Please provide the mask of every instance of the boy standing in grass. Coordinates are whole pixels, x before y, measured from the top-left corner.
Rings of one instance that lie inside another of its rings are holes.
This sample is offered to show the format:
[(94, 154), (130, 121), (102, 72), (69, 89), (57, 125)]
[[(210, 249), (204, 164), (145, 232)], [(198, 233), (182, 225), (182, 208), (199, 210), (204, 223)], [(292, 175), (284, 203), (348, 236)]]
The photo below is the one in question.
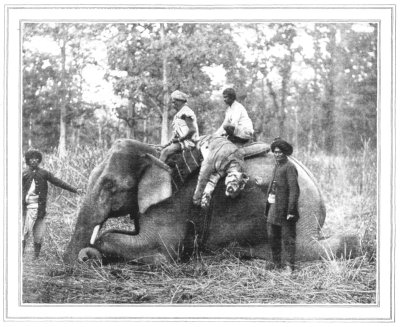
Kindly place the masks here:
[(48, 186), (47, 182), (49, 182), (56, 186), (60, 187), (71, 192), (77, 193), (82, 191), (71, 186), (55, 176), (51, 173), (38, 167), (42, 160), (42, 155), (38, 150), (30, 149), (25, 154), (25, 160), (28, 167), (24, 170), (22, 178), (23, 198), (22, 196), (23, 208), (23, 220), (24, 218), (22, 242), (23, 250), (24, 252), (27, 240), (30, 234), (33, 233), (34, 243), (34, 255), (35, 259), (39, 257), (39, 255), (46, 227), (45, 220)]
[[(300, 193), (298, 182), (298, 173), (295, 165), (288, 160), (288, 156), (292, 154), (293, 148), (289, 143), (277, 137), (273, 142), (270, 147), (274, 155), (276, 163), (273, 172), (271, 183), (268, 185), (266, 209), (268, 239), (271, 247), (273, 264), (271, 268), (282, 268), (281, 257), (282, 243), (286, 255), (285, 270), (290, 273), (294, 271), (295, 265), (296, 223), (299, 217), (298, 210), (298, 200)], [(255, 184), (262, 187), (263, 183), (262, 179), (258, 177)]]

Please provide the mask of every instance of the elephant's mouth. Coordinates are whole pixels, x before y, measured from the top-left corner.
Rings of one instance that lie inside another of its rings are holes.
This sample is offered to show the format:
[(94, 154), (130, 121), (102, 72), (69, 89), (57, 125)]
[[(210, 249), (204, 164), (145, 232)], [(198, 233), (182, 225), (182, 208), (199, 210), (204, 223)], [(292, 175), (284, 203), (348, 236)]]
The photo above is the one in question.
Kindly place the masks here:
[(99, 235), (100, 230), (101, 234), (108, 233), (117, 233), (129, 235), (137, 235), (138, 233), (137, 228), (133, 222), (129, 217), (114, 217), (108, 219), (101, 223), (96, 225), (93, 229), (90, 240), (90, 245), (94, 245)]

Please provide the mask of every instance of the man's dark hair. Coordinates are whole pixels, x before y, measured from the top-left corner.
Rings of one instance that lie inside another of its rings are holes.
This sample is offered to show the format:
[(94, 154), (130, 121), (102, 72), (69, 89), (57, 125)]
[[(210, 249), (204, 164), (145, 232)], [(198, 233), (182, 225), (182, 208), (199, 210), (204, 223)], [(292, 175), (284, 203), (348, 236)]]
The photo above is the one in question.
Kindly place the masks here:
[(30, 159), (35, 158), (39, 159), (39, 164), (42, 160), (42, 156), (41, 152), (35, 149), (29, 149), (25, 154), (25, 160), (28, 164)]
[(232, 88), (228, 88), (223, 91), (223, 95), (225, 95), (229, 97), (234, 100), (236, 100), (236, 93), (234, 89)]

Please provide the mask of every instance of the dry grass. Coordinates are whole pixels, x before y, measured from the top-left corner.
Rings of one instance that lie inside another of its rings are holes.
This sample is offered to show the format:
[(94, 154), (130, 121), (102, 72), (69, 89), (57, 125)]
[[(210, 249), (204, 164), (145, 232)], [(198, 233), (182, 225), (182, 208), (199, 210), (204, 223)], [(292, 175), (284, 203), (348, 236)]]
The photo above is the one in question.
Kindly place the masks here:
[[(376, 193), (376, 156), (364, 156), (366, 151), (350, 156), (332, 157), (321, 154), (305, 155), (299, 158), (312, 170), (321, 186), (327, 205), (327, 223), (323, 230), (327, 235), (340, 230), (359, 234), (362, 239), (362, 256), (351, 260), (333, 259), (302, 263), (294, 274), (287, 276), (281, 271), (266, 271), (262, 260), (241, 260), (234, 256), (229, 248), (213, 254), (201, 254), (198, 259), (187, 263), (166, 264), (156, 268), (129, 264), (100, 265), (97, 261), (81, 265), (70, 275), (65, 272), (61, 257), (73, 229), (80, 197), (51, 187), (48, 209), (48, 229), (40, 260), (33, 261), (30, 243), (23, 260), (23, 301), (27, 303), (136, 303), (247, 304), (262, 303), (267, 304), (351, 304), (376, 302), (376, 210), (375, 205)], [(44, 167), (75, 186), (85, 188), (90, 169), (102, 159), (103, 151), (87, 148), (75, 150), (66, 160), (60, 160), (54, 155), (45, 157)]]
[(102, 266), (98, 261), (82, 265), (71, 275), (66, 274), (61, 263), (49, 264), (50, 260), (45, 257), (35, 262), (30, 261), (24, 275), (24, 287), (25, 301), (33, 303), (152, 303), (177, 304), (181, 303), (200, 304), (253, 304), (257, 303), (280, 304), (339, 304), (374, 303), (376, 299), (375, 266), (363, 257), (352, 260), (321, 261), (302, 263), (299, 269), (290, 276), (281, 271), (265, 271), (265, 263), (261, 260), (240, 261), (225, 250), (221, 253), (203, 257), (200, 261), (176, 265), (166, 265), (156, 268), (126, 264), (121, 264)]

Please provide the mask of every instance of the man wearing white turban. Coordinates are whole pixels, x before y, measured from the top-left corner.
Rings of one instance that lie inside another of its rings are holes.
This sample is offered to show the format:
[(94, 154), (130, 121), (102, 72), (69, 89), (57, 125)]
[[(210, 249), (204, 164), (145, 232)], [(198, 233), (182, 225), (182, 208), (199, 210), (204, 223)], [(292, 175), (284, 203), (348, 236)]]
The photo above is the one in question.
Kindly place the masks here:
[(181, 151), (186, 148), (194, 148), (199, 136), (196, 114), (194, 112), (187, 104), (188, 95), (176, 89), (171, 95), (172, 105), (177, 112), (174, 117), (172, 122), (173, 134), (171, 139), (164, 147), (160, 155), (160, 160), (165, 162), (167, 158), (176, 153)]

